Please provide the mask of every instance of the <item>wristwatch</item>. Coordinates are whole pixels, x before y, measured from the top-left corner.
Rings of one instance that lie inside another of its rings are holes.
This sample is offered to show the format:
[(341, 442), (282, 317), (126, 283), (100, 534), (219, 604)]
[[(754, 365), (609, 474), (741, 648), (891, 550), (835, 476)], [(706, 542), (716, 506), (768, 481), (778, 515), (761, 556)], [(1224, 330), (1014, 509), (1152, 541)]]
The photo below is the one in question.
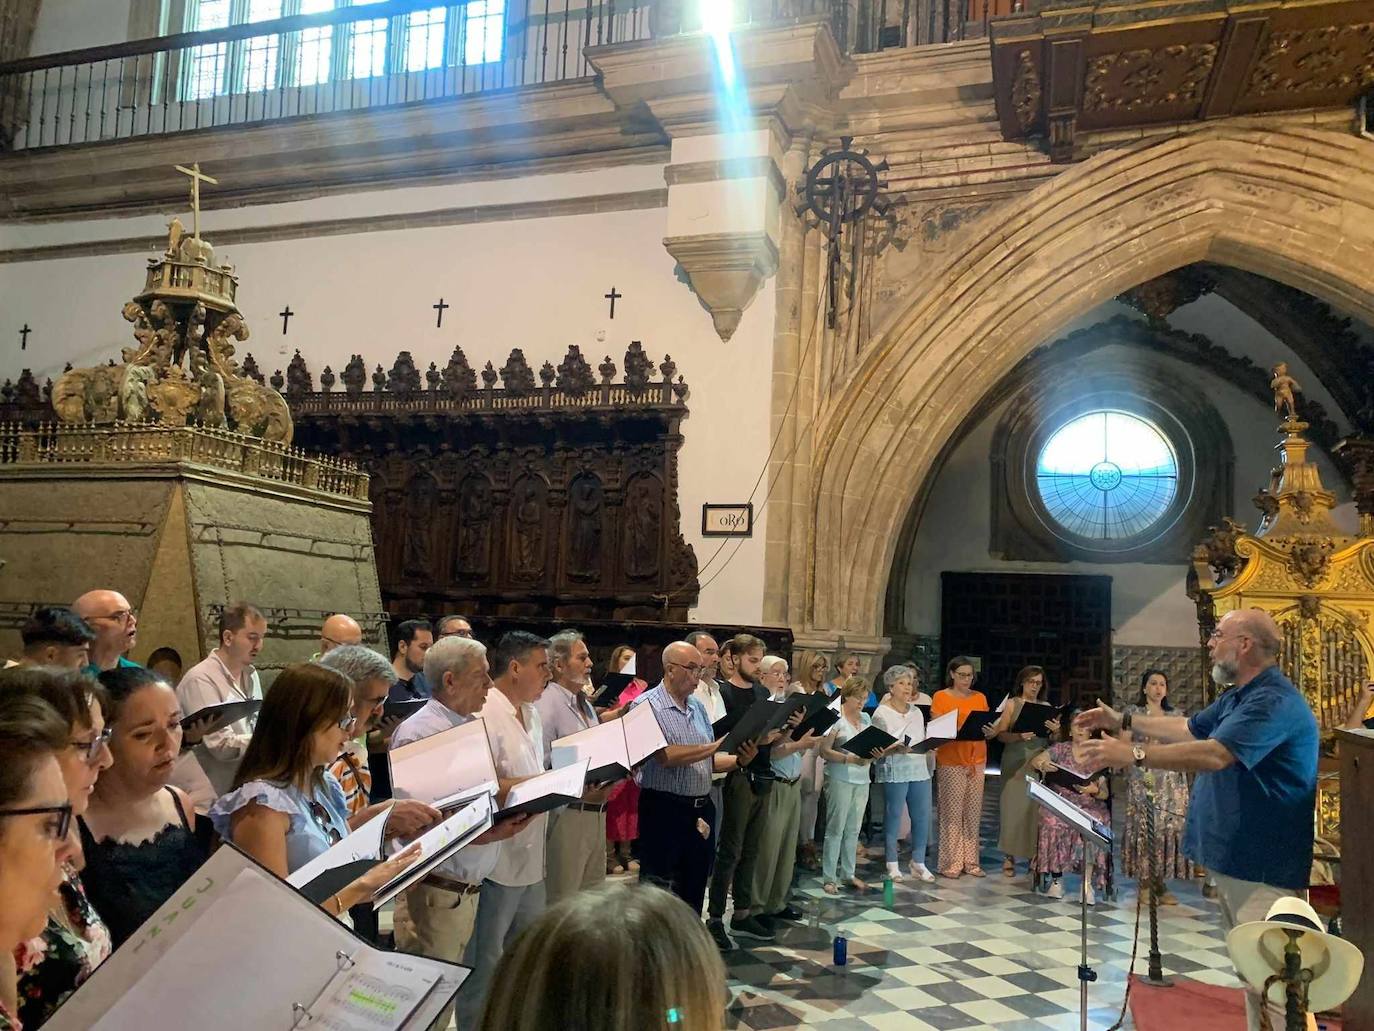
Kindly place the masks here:
[(1143, 746), (1138, 744), (1133, 746), (1132, 751), (1134, 759), (1134, 766), (1144, 768), (1146, 757), (1146, 753)]

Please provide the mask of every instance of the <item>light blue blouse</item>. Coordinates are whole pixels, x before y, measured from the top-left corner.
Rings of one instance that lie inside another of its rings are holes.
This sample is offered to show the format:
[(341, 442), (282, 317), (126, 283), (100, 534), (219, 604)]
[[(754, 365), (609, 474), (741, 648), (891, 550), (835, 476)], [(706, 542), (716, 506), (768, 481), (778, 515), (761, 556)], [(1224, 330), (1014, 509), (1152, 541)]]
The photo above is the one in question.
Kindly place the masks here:
[[(216, 832), (227, 841), (231, 839), (230, 827), (233, 813), (253, 802), (289, 816), (289, 824), (286, 837), (288, 872), (293, 872), (326, 850), (349, 832), (344, 792), (337, 779), (326, 770), (323, 789), (314, 789), (313, 798), (320, 808), (316, 812), (311, 805), (312, 797), (294, 786), (260, 780), (251, 781), (216, 800), (208, 813)], [(337, 838), (331, 838), (330, 829), (337, 833)]]
[[(825, 776), (838, 782), (857, 784), (867, 784), (870, 780), (870, 764), (846, 763), (842, 764), (825, 762)], [(872, 724), (869, 715), (861, 712), (859, 716), (860, 724), (857, 728), (851, 725), (843, 714), (835, 726), (834, 750), (838, 750), (841, 745)]]

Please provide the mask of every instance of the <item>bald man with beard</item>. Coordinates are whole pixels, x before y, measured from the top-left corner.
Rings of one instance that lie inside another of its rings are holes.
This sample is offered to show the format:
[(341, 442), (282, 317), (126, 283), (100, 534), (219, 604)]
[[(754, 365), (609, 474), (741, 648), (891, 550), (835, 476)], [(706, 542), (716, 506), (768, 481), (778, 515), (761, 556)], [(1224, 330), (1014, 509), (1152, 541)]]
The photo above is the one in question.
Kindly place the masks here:
[[(1301, 694), (1277, 666), (1281, 635), (1272, 617), (1257, 608), (1226, 612), (1208, 640), (1213, 680), (1223, 691), (1212, 705), (1190, 717), (1121, 715), (1102, 703), (1075, 720), (1093, 729), (1134, 732), (1147, 740), (1143, 743), (1109, 737), (1087, 743), (1086, 761), (1096, 767), (1137, 767), (1196, 773), (1184, 835), (1184, 853), (1215, 876), (1224, 930), (1240, 923), (1265, 919), (1270, 906), (1280, 897), (1301, 895), (1307, 887), (1312, 859), (1319, 734), (1316, 719)], [(1255, 1031), (1261, 1027), (1260, 993), (1246, 988), (1248, 1028)], [(1271, 1005), (1270, 1016), (1276, 1027), (1283, 1025), (1284, 1013)]]

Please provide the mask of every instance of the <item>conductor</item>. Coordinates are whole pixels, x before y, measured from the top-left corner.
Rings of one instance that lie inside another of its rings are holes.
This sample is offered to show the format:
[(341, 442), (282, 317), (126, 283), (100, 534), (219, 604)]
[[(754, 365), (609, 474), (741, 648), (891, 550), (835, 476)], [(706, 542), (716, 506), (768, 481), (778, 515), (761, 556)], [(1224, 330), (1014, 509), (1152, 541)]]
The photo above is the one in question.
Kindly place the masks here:
[[(1208, 640), (1214, 682), (1224, 690), (1212, 705), (1190, 717), (1122, 715), (1104, 704), (1080, 714), (1075, 722), (1104, 731), (1138, 730), (1158, 743), (1140, 745), (1109, 737), (1087, 743), (1084, 759), (1097, 766), (1151, 768), (1197, 773), (1185, 825), (1184, 852), (1214, 875), (1225, 931), (1247, 921), (1263, 920), (1276, 898), (1301, 895), (1309, 884), (1318, 757), (1318, 724), (1301, 694), (1276, 665), (1281, 638), (1273, 618), (1258, 609), (1244, 609), (1225, 613)], [(1259, 992), (1246, 989), (1247, 1024), (1252, 1031), (1261, 1028)], [(1284, 1014), (1271, 1009), (1279, 1027)]]

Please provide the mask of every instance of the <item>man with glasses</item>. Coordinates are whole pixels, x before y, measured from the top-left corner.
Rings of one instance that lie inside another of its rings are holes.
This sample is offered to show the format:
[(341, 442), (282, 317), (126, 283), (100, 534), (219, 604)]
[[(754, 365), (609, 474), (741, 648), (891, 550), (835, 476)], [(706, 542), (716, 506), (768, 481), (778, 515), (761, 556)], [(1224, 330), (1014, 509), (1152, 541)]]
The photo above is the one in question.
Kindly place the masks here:
[(7, 662), (5, 666), (47, 666), (80, 671), (89, 664), (89, 647), (95, 635), (89, 625), (70, 608), (58, 606), (48, 606), (37, 609), (20, 630), (23, 647), (22, 658), (20, 662)]
[[(175, 689), (183, 714), (190, 716), (209, 706), (226, 702), (263, 698), (261, 684), (253, 663), (265, 641), (269, 626), (262, 612), (245, 601), (225, 607), (219, 618), (219, 644), (204, 660), (190, 668)], [(231, 789), (234, 776), (251, 739), (256, 719), (249, 716), (205, 735), (192, 751), (179, 759), (171, 783), (187, 792), (198, 811), (206, 812), (217, 797)]]
[(137, 642), (137, 614), (125, 596), (116, 591), (99, 589), (84, 593), (72, 603), (71, 609), (90, 626), (95, 635), (89, 646), (90, 663), (85, 670), (93, 675), (118, 666), (138, 667), (138, 664), (125, 657)]
[(447, 637), (454, 636), (469, 639), (473, 637), (472, 628), (468, 619), (460, 615), (447, 615), (440, 618), (435, 624), (435, 640), (441, 640)]
[[(682, 898), (698, 915), (701, 911), (715, 853), (714, 808), (710, 795), (712, 771), (727, 772), (752, 760), (757, 752), (751, 743), (741, 744), (737, 755), (716, 754), (720, 741), (715, 739), (708, 713), (693, 693), (703, 673), (702, 653), (686, 642), (672, 642), (663, 651), (664, 679), (634, 702), (652, 706), (667, 744), (642, 766), (639, 816), (641, 880), (657, 884)], [(727, 941), (722, 950), (734, 947)]]
[[(1225, 690), (1212, 705), (1191, 717), (1122, 715), (1102, 703), (1076, 718), (1082, 725), (1111, 732), (1136, 730), (1150, 742), (1142, 745), (1110, 737), (1087, 743), (1085, 760), (1095, 766), (1152, 768), (1196, 773), (1184, 835), (1184, 853), (1215, 876), (1225, 931), (1243, 922), (1263, 919), (1277, 898), (1300, 895), (1308, 885), (1312, 854), (1319, 737), (1316, 720), (1301, 694), (1276, 665), (1282, 637), (1271, 616), (1256, 608), (1225, 613), (1209, 640), (1212, 679)], [(1246, 989), (1248, 1027), (1255, 1031), (1262, 1025), (1260, 993)], [(1281, 1027), (1284, 1013), (1271, 1005), (1270, 1016)]]
[(318, 660), (336, 648), (344, 646), (361, 646), (363, 638), (362, 629), (355, 619), (345, 613), (337, 613), (330, 616), (323, 622), (320, 633), (319, 649), (313, 659)]

